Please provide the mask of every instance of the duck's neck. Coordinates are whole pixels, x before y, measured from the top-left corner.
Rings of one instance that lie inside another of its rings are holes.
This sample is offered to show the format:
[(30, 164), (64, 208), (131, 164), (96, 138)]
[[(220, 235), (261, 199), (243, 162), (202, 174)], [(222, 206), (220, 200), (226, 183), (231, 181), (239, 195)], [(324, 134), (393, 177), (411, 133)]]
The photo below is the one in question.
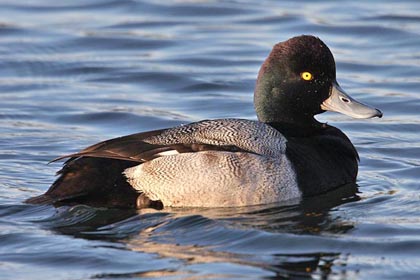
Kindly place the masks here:
[(283, 124), (297, 127), (308, 128), (318, 128), (322, 126), (322, 123), (318, 122), (312, 115), (305, 115), (299, 112), (299, 114), (291, 112), (286, 111), (278, 112), (274, 114), (267, 114), (267, 112), (261, 113), (257, 112), (258, 120), (265, 123), (270, 124)]
[(281, 123), (293, 125), (303, 127), (320, 127), (321, 123), (316, 120), (311, 112), (308, 112), (303, 108), (289, 99), (285, 95), (281, 94), (276, 94), (275, 89), (269, 94), (259, 94), (256, 92), (254, 96), (254, 103), (257, 116), (259, 121), (266, 123)]
[(329, 126), (327, 124), (318, 122), (315, 119), (316, 123), (312, 125), (299, 125), (295, 123), (283, 122), (268, 122), (266, 123), (277, 130), (285, 136), (288, 137), (307, 137), (319, 134), (320, 133)]

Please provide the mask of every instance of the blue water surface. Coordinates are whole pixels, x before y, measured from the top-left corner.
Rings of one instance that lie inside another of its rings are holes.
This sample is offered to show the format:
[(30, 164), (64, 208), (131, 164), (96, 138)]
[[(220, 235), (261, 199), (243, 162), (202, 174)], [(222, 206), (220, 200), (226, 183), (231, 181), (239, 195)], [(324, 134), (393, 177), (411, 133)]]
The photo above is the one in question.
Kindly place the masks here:
[[(348, 1), (154, 0), (85, 0), (63, 1), (41, 0), (20, 1), (0, 0), (0, 278), (5, 279), (282, 279), (293, 277), (303, 279), (420, 279), (420, 88), (420, 1)], [(202, 119), (232, 117), (255, 119), (252, 94), (259, 67), (274, 44), (299, 34), (312, 34), (320, 37), (331, 49), (337, 61), (337, 78), (343, 88), (355, 97), (384, 111), (383, 119), (357, 120), (334, 113), (322, 114), (318, 119), (338, 127), (346, 133), (358, 149), (361, 159), (358, 180), (359, 194), (340, 199), (333, 195), (325, 195), (296, 204), (291, 203), (226, 209), (175, 209), (135, 211), (95, 208), (82, 205), (57, 207), (26, 205), (22, 201), (47, 190), (61, 164), (48, 162), (58, 156), (76, 151), (95, 142), (122, 135), (186, 123)]]

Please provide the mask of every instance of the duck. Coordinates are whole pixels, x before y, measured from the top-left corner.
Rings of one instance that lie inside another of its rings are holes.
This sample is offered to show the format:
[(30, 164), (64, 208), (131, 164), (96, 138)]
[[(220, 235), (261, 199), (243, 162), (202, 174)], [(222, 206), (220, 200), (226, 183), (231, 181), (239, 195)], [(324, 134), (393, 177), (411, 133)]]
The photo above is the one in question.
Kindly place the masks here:
[(275, 203), (320, 195), (344, 185), (357, 182), (359, 155), (350, 140), (340, 129), (315, 119), (315, 115), (330, 111), (341, 113), (354, 118), (367, 119), (382, 116), (382, 111), (351, 98), (339, 85), (336, 79), (336, 64), (332, 53), (325, 43), (313, 35), (300, 35), (276, 44), (260, 67), (254, 92), (254, 104), (257, 120), (225, 118), (200, 121), (169, 128), (137, 133), (100, 142), (75, 153), (60, 157), (55, 160), (67, 159), (57, 174), (58, 178), (44, 194), (27, 199), (26, 203), (59, 205), (74, 204), (85, 204), (100, 207), (134, 208), (138, 209), (147, 208), (162, 209), (166, 207), (234, 207)]

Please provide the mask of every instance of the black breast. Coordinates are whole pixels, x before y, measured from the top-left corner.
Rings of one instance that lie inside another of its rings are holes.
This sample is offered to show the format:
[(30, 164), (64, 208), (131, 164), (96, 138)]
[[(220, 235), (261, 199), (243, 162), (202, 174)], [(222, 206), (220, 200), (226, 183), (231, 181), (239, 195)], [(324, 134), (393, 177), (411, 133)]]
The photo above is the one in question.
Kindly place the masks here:
[(355, 183), (357, 175), (359, 158), (356, 150), (351, 142), (344, 133), (335, 127), (324, 124), (316, 128), (300, 130), (292, 129), (283, 126), (279, 129), (288, 140), (287, 145), (286, 154), (294, 166), (297, 176), (298, 185), (304, 196), (312, 196), (327, 192), (348, 183)]

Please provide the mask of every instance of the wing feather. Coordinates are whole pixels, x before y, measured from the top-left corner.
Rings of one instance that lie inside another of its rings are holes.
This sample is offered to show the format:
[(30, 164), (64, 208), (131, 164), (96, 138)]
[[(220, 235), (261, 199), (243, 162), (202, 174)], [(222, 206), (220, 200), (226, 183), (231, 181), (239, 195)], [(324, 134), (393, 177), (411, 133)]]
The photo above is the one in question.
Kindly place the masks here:
[(141, 163), (148, 161), (160, 156), (167, 151), (175, 150), (179, 153), (204, 151), (209, 150), (236, 151), (244, 151), (258, 154), (273, 155), (284, 153), (285, 147), (284, 143), (285, 139), (281, 134), (267, 125), (254, 121), (230, 119), (232, 120), (208, 120), (172, 128), (139, 133), (107, 140), (88, 147), (79, 152), (59, 157), (53, 160), (53, 162), (66, 158), (70, 158), (67, 163), (80, 157), (89, 157), (104, 158), (129, 161)]

